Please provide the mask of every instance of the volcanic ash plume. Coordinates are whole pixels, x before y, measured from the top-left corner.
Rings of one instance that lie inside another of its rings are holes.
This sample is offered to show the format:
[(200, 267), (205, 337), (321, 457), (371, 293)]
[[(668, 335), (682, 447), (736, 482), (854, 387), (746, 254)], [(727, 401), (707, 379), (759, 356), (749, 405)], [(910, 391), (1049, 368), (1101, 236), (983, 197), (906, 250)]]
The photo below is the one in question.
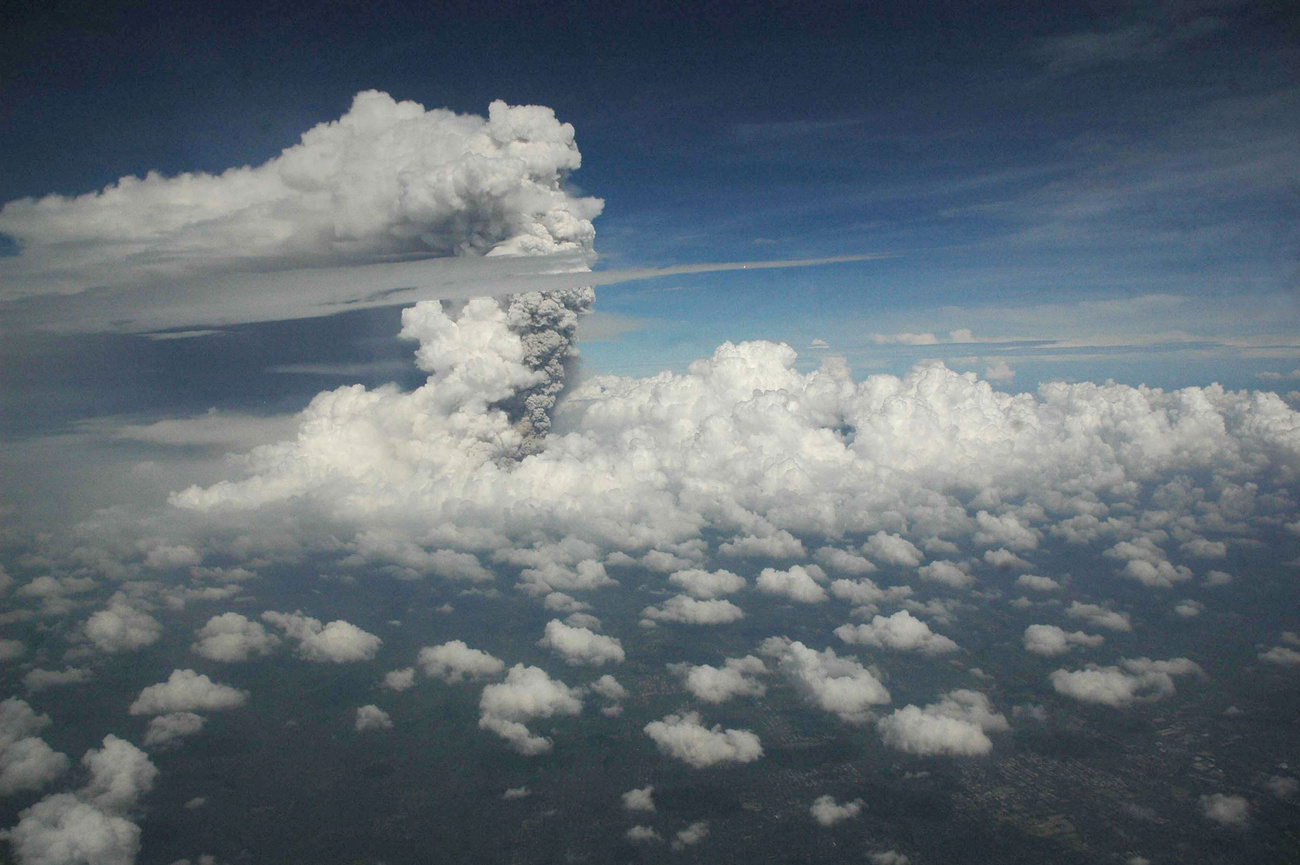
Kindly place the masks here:
[(547, 292), (531, 292), (512, 296), (508, 299), (507, 320), (509, 328), (520, 336), (525, 351), (524, 364), (542, 375), (540, 383), (519, 392), (513, 397), (498, 404), (520, 428), (525, 437), (529, 451), (536, 449), (537, 443), (551, 428), (551, 411), (564, 385), (567, 371), (577, 353), (574, 345), (579, 314), (589, 311), (595, 300), (595, 293), (591, 286)]

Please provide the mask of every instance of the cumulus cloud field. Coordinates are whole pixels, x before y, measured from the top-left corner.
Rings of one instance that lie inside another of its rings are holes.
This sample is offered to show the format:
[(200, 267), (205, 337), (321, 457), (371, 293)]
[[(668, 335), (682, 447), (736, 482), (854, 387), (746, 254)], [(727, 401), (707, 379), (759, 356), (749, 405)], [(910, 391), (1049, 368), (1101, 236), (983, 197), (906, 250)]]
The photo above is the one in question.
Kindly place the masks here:
[[(3, 614), (0, 787), (9, 853), (18, 864), (264, 860), (409, 861), (435, 839), (450, 862), (562, 848), (602, 857), (672, 854), (742, 862), (764, 843), (824, 855), (836, 838), (880, 862), (966, 861), (1011, 844), (1055, 862), (1164, 854), (1172, 824), (1185, 840), (1281, 850), (1275, 815), (1292, 800), (1295, 733), (1261, 721), (1296, 701), (1295, 572), (1300, 563), (1300, 415), (1275, 393), (1197, 386), (1166, 390), (1104, 382), (1048, 382), (1032, 392), (1006, 393), (1002, 369), (982, 376), (924, 359), (902, 376), (854, 370), (839, 356), (803, 369), (789, 344), (727, 340), (683, 371), (637, 376), (580, 373), (577, 325), (599, 300), (590, 286), (407, 306), (397, 334), (425, 379), (418, 387), (348, 385), (318, 392), (279, 439), (240, 451), (208, 482), (177, 486), (165, 502), (110, 508), (62, 533), (44, 532), (6, 514), (0, 574)], [(599, 200), (573, 192), (568, 176), (582, 164), (572, 128), (548, 108), (491, 103), (486, 117), (459, 115), (363, 91), (348, 111), (263, 165), (210, 174), (126, 178), (94, 194), (19, 200), (0, 209), (0, 230), (23, 240), (22, 254), (0, 259), (9, 299), (145, 284), (162, 293), (188, 279), (356, 265), (415, 255), (489, 259), (594, 253)], [(945, 833), (978, 839), (949, 860), (927, 838)]]

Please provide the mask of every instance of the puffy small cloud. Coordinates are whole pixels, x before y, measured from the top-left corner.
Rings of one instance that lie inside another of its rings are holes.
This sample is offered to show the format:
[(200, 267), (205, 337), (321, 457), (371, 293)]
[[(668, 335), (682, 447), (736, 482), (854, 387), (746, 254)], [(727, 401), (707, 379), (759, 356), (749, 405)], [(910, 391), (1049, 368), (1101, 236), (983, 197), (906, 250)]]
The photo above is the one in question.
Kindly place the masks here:
[(985, 732), (1009, 730), (1009, 726), (1004, 715), (992, 711), (988, 698), (981, 693), (967, 690), (955, 690), (946, 695), (939, 703), (928, 705), (923, 709), (911, 704), (878, 721), (877, 729), (886, 745), (920, 756), (950, 755), (957, 756), (975, 756), (989, 753), (993, 746)]
[(1176, 691), (1173, 676), (1201, 674), (1199, 666), (1183, 657), (1161, 662), (1140, 658), (1121, 661), (1122, 667), (1089, 665), (1086, 669), (1076, 671), (1056, 670), (1048, 677), (1056, 691), (1079, 701), (1124, 708), (1136, 702), (1151, 702), (1173, 695)]
[(1097, 647), (1103, 644), (1104, 638), (1099, 635), (1089, 635), (1081, 631), (1068, 633), (1061, 628), (1053, 625), (1030, 625), (1025, 630), (1023, 640), (1025, 648), (1029, 652), (1046, 656), (1052, 656), (1066, 653), (1076, 646)]
[(854, 576), (862, 576), (876, 571), (877, 567), (868, 559), (845, 550), (829, 547), (823, 547), (818, 549), (814, 557), (819, 564), (828, 569)]
[(532, 595), (545, 595), (555, 592), (589, 591), (607, 586), (616, 585), (616, 581), (609, 577), (602, 562), (589, 559), (578, 562), (574, 567), (558, 562), (546, 562), (538, 567), (526, 568), (520, 572), (519, 588)]
[(51, 723), (49, 715), (37, 714), (23, 699), (12, 697), (0, 702), (0, 795), (8, 796), (20, 791), (40, 789), (64, 772), (70, 766), (70, 759), (64, 754), (54, 751), (43, 740), (33, 734)]
[(384, 730), (391, 729), (394, 725), (388, 713), (373, 704), (370, 704), (356, 708), (355, 721), (355, 728), (357, 732), (362, 732), (374, 730)]
[(654, 812), (656, 808), (653, 799), (653, 784), (642, 788), (637, 788), (624, 792), (621, 797), (624, 810), (639, 811)]
[(863, 806), (863, 799), (857, 799), (840, 804), (830, 795), (824, 795), (817, 798), (810, 808), (810, 814), (821, 826), (828, 827), (859, 815)]
[(1105, 551), (1106, 556), (1126, 561), (1120, 573), (1151, 587), (1170, 588), (1174, 583), (1191, 579), (1193, 573), (1184, 566), (1174, 566), (1169, 562), (1163, 549), (1147, 537), (1141, 536), (1131, 540), (1121, 541)]
[(662, 621), (701, 625), (712, 625), (727, 624), (743, 618), (745, 614), (741, 608), (729, 601), (721, 599), (698, 600), (686, 595), (675, 595), (660, 605), (646, 607), (641, 613), (643, 618), (651, 622)]
[(1282, 798), (1288, 798), (1294, 795), (1298, 791), (1300, 791), (1300, 781), (1293, 777), (1285, 776), (1271, 776), (1265, 783), (1265, 787), (1275, 796)]
[(1180, 617), (1186, 619), (1194, 618), (1200, 615), (1204, 610), (1204, 605), (1197, 601), (1190, 599), (1185, 599), (1174, 605), (1174, 613)]
[(873, 605), (889, 597), (885, 590), (881, 589), (876, 583), (868, 578), (864, 578), (857, 580), (835, 580), (830, 585), (830, 592), (837, 598), (848, 601), (856, 606), (864, 606)]
[(234, 612), (229, 612), (211, 618), (197, 634), (197, 641), (191, 645), (192, 651), (207, 659), (219, 662), (243, 662), (253, 655), (268, 655), (280, 644), (279, 638), (267, 633), (262, 625)]
[(724, 556), (739, 558), (787, 559), (800, 558), (806, 555), (802, 542), (787, 531), (781, 530), (766, 536), (747, 536), (719, 545), (719, 553)]
[(198, 711), (215, 711), (244, 706), (249, 693), (228, 686), (215, 683), (205, 675), (198, 674), (192, 669), (175, 669), (166, 682), (145, 687), (128, 709), (132, 715), (159, 715), (177, 712)]
[(871, 865), (910, 865), (911, 861), (909, 857), (894, 850), (880, 851), (869, 854), (867, 858)]
[(628, 691), (612, 675), (606, 674), (597, 679), (589, 688), (592, 692), (608, 700), (619, 701), (626, 699), (629, 695)]
[(94, 613), (83, 626), (86, 637), (101, 651), (111, 654), (134, 651), (157, 642), (162, 633), (162, 626), (157, 620), (119, 597), (115, 597), (107, 608)]
[(1217, 587), (1231, 584), (1234, 579), (1232, 575), (1226, 572), (1219, 570), (1210, 570), (1207, 574), (1202, 584), (1208, 587)]
[(552, 620), (546, 625), (544, 636), (538, 642), (539, 646), (550, 649), (564, 657), (570, 665), (583, 665), (600, 666), (607, 662), (622, 663), (625, 658), (625, 653), (618, 639), (598, 634), (584, 627), (572, 627), (558, 620)]
[(870, 537), (863, 547), (863, 553), (877, 561), (905, 567), (918, 567), (924, 559), (924, 554), (914, 545), (899, 535), (879, 531)]
[(504, 662), (488, 653), (468, 647), (463, 641), (454, 640), (438, 646), (422, 648), (416, 662), (428, 677), (439, 679), (449, 684), (456, 684), (466, 679), (477, 679), (493, 677), (500, 674), (505, 668)]
[(19, 640), (7, 639), (0, 639), (0, 662), (5, 662), (16, 659), (25, 654), (26, 648), (24, 644)]
[(24, 865), (70, 865), (75, 862), (90, 865), (128, 865), (134, 861), (140, 847), (140, 829), (125, 816), (138, 802), (140, 796), (152, 788), (157, 771), (143, 751), (113, 735), (107, 735), (100, 750), (92, 749), (84, 755), (82, 763), (91, 774), (90, 782), (76, 793), (49, 796), (21, 812), (18, 825), (7, 831), (7, 837), (18, 861)]
[(1009, 550), (1002, 548), (991, 550), (986, 550), (983, 555), (984, 561), (991, 565), (1000, 569), (1029, 569), (1033, 566), (1027, 561)]
[(737, 696), (763, 696), (766, 692), (766, 687), (757, 677), (768, 672), (762, 660), (753, 656), (747, 656), (742, 658), (727, 658), (722, 669), (709, 665), (669, 664), (667, 669), (682, 678), (686, 689), (697, 698), (709, 703), (718, 704)]
[(386, 673), (381, 687), (397, 692), (401, 692), (412, 688), (415, 683), (415, 670), (412, 666)]
[(677, 832), (671, 846), (675, 850), (681, 850), (688, 846), (692, 846), (701, 842), (709, 833), (709, 821), (697, 821)]
[(1001, 382), (1007, 382), (1011, 381), (1015, 378), (1016, 374), (1015, 370), (1011, 368), (1005, 359), (1000, 359), (985, 368), (984, 378), (990, 381)]
[(629, 828), (624, 836), (630, 841), (636, 843), (643, 843), (662, 842), (663, 840), (659, 833), (653, 827), (642, 825), (636, 825)]
[(297, 655), (308, 661), (342, 663), (373, 660), (382, 642), (380, 638), (342, 620), (333, 621), (323, 626), (319, 620), (303, 615), (300, 610), (291, 615), (267, 610), (262, 615), (263, 620), (282, 629), (287, 636), (298, 641)]
[(997, 516), (981, 509), (976, 515), (976, 524), (978, 528), (973, 537), (974, 542), (982, 546), (1008, 548), (1012, 550), (1022, 550), (1037, 549), (1041, 535), (1037, 530), (1023, 524), (1016, 515), (1010, 513)]
[(61, 671), (49, 670), (38, 668), (30, 670), (24, 677), (23, 681), (27, 690), (34, 693), (47, 688), (86, 683), (93, 679), (93, 672), (88, 668), (69, 667)]
[(549, 611), (564, 613), (575, 613), (590, 609), (590, 605), (580, 601), (563, 592), (551, 592), (543, 598), (543, 608)]
[(946, 560), (939, 560), (918, 568), (918, 574), (923, 580), (940, 583), (955, 588), (966, 588), (975, 582), (974, 578), (966, 572), (964, 568), (957, 564)]
[(907, 610), (901, 610), (888, 617), (876, 615), (870, 624), (850, 625), (846, 624), (836, 628), (834, 633), (844, 642), (853, 645), (863, 645), (907, 651), (915, 651), (928, 655), (934, 655), (957, 651), (958, 645), (947, 637), (933, 633), (925, 622), (912, 616)]
[(102, 748), (88, 750), (81, 762), (91, 775), (89, 783), (77, 793), (78, 798), (105, 811), (122, 812), (135, 806), (141, 796), (153, 788), (158, 771), (145, 753), (131, 743), (110, 734), (103, 739)]
[(759, 759), (763, 754), (759, 737), (750, 731), (734, 729), (723, 730), (719, 724), (709, 729), (703, 725), (699, 713), (691, 712), (682, 715), (673, 714), (645, 726), (644, 731), (655, 743), (661, 753), (680, 760), (697, 769), (729, 762), (748, 763)]
[(1199, 800), (1203, 816), (1225, 826), (1242, 827), (1248, 822), (1250, 810), (1249, 802), (1242, 796), (1218, 793), (1201, 796)]
[(1055, 579), (1048, 577), (1029, 574), (1023, 574), (1017, 577), (1016, 584), (1025, 588), (1040, 592), (1058, 591), (1062, 588), (1060, 583)]
[(757, 588), (765, 594), (780, 595), (802, 603), (821, 603), (828, 599), (826, 590), (819, 585), (810, 571), (801, 566), (796, 565), (785, 571), (765, 567), (756, 581)]
[(107, 812), (80, 800), (71, 793), (47, 797), (21, 812), (18, 825), (8, 831), (8, 839), (17, 860), (24, 865), (70, 865), (74, 863), (92, 863), (96, 865), (131, 865), (139, 852), (141, 831), (138, 826), (119, 814)]
[(669, 582), (679, 587), (692, 597), (702, 599), (713, 599), (739, 591), (747, 584), (744, 578), (726, 570), (708, 571), (700, 569), (689, 569), (676, 571), (668, 577)]
[(1128, 614), (1114, 611), (1101, 606), (1073, 601), (1066, 610), (1066, 614), (1070, 617), (1080, 619), (1096, 626), (1119, 632), (1132, 632), (1132, 624)]
[(565, 623), (574, 627), (580, 627), (595, 631), (603, 627), (601, 620), (595, 616), (585, 612), (575, 612), (565, 617)]
[(1274, 646), (1267, 650), (1259, 653), (1258, 657), (1263, 661), (1281, 666), (1293, 666), (1300, 665), (1300, 652), (1284, 646)]
[(780, 670), (803, 697), (824, 710), (835, 714), (846, 722), (857, 723), (868, 721), (873, 706), (891, 702), (889, 692), (874, 674), (852, 658), (840, 658), (830, 647), (819, 653), (800, 642), (781, 637), (772, 637), (763, 642), (760, 652), (776, 659)]
[(508, 801), (526, 798), (532, 794), (527, 786), (520, 786), (522, 787), (508, 788), (502, 795), (502, 799)]
[(174, 712), (152, 718), (148, 726), (144, 742), (146, 746), (167, 744), (181, 738), (199, 733), (205, 724), (205, 719), (200, 715), (190, 712)]
[(554, 745), (550, 739), (535, 735), (525, 725), (535, 718), (549, 718), (556, 715), (576, 715), (582, 711), (581, 693), (560, 681), (552, 679), (546, 672), (536, 667), (517, 664), (510, 669), (504, 682), (485, 686), (480, 701), (480, 727), (496, 734), (507, 740), (517, 752), (529, 756), (549, 752)]
[(1202, 558), (1211, 558), (1220, 559), (1227, 556), (1227, 546), (1224, 542), (1216, 541), (1210, 541), (1200, 536), (1181, 543), (1179, 549), (1184, 555)]

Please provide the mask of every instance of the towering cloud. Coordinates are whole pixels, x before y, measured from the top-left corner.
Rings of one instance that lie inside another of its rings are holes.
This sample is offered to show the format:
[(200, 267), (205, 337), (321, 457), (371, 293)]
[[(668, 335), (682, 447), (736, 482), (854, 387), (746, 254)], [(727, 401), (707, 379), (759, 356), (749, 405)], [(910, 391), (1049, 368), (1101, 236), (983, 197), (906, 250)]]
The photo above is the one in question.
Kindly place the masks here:
[(491, 103), (487, 118), (425, 107), (375, 91), (358, 93), (346, 115), (305, 132), (300, 142), (258, 167), (233, 168), (221, 174), (186, 173), (173, 177), (126, 177), (98, 192), (71, 198), (56, 195), (10, 202), (0, 211), (0, 231), (18, 240), (21, 255), (0, 259), (0, 300), (28, 294), (69, 293), (100, 285), (122, 286), (157, 280), (181, 282), (196, 275), (368, 262), (396, 255), (532, 254), (562, 251), (590, 251), (594, 234), (591, 221), (603, 207), (599, 199), (574, 197), (563, 188), (564, 178), (582, 164), (571, 125), (559, 122), (550, 108)]

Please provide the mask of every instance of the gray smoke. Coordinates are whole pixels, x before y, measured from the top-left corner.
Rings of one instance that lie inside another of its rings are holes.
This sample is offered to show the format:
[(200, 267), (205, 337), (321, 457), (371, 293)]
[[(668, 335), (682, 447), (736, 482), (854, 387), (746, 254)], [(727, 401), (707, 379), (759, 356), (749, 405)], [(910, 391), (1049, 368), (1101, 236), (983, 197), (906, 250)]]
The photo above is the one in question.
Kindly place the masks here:
[(574, 346), (579, 314), (590, 311), (595, 299), (595, 291), (591, 286), (542, 292), (529, 292), (510, 296), (503, 301), (510, 329), (520, 335), (525, 348), (527, 367), (545, 374), (541, 383), (497, 404), (523, 432), (526, 442), (521, 455), (537, 450), (540, 441), (551, 429), (551, 411), (564, 387), (568, 372), (577, 354)]

